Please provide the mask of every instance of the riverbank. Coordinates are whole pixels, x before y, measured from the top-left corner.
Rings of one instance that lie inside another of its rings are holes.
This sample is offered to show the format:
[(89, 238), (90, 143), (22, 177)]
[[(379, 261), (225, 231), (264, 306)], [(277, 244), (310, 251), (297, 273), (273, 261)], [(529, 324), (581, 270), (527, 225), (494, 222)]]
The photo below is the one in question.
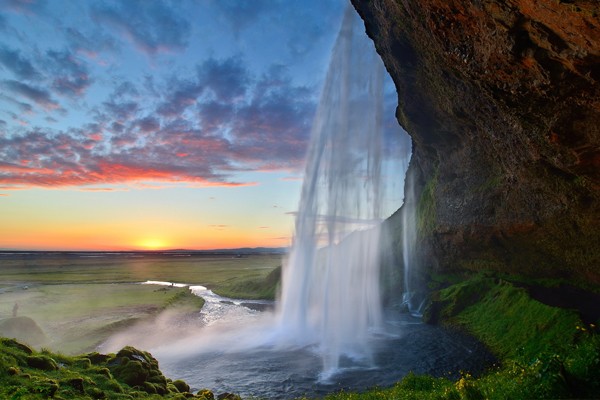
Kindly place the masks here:
[[(433, 276), (430, 282), (431, 302), (424, 316), (425, 321), (441, 325), (451, 330), (469, 333), (485, 344), (500, 361), (484, 373), (474, 376), (473, 371), (463, 372), (457, 376), (434, 377), (409, 373), (398, 383), (387, 382), (391, 387), (359, 393), (343, 392), (325, 396), (329, 399), (416, 398), (474, 399), (535, 398), (592, 398), (600, 389), (600, 341), (594, 311), (590, 304), (596, 300), (596, 293), (585, 292), (568, 304), (560, 299), (560, 294), (570, 294), (574, 289), (557, 282), (538, 282), (490, 273)], [(84, 356), (69, 357), (45, 350), (34, 354), (53, 359), (62, 372), (39, 370), (27, 364), (27, 357), (6, 358), (10, 352), (2, 352), (2, 374), (6, 379), (0, 382), (5, 392), (0, 395), (22, 393), (25, 398), (45, 398), (47, 391), (58, 385), (57, 392), (71, 393), (72, 388), (64, 376), (82, 377), (90, 388), (97, 387), (109, 394), (107, 398), (125, 398), (121, 394), (133, 393), (137, 397), (149, 396), (149, 392), (140, 391), (141, 385), (131, 386), (113, 376), (120, 389), (112, 382), (97, 378), (98, 369), (82, 369), (77, 365)], [(160, 300), (162, 309), (184, 305), (199, 309), (201, 305), (186, 303), (203, 301), (185, 288), (136, 284), (135, 288), (146, 291)], [(276, 270), (261, 280), (252, 277), (247, 287), (277, 287)], [(89, 291), (94, 285), (80, 281), (72, 287)], [(64, 293), (64, 284), (45, 285), (39, 286)], [(106, 325), (105, 330), (122, 330), (126, 325)], [(183, 398), (175, 391), (162, 394), (168, 398)], [(105, 283), (106, 287), (127, 287), (132, 283), (109, 284)], [(18, 286), (19, 293), (37, 290), (33, 284), (27, 289)], [(74, 399), (90, 396), (85, 388)], [(553, 305), (575, 306), (580, 310), (560, 308)], [(304, 392), (309, 398), (320, 397), (316, 393)], [(111, 386), (121, 391), (112, 397)], [(123, 299), (112, 298), (113, 306)], [(73, 310), (82, 311), (82, 303)]]
[[(188, 322), (194, 318), (185, 318), (187, 313), (200, 310), (202, 300), (191, 294), (187, 288), (153, 286), (139, 284), (148, 280), (176, 282), (185, 282), (194, 285), (204, 285), (220, 293), (232, 294), (237, 298), (274, 296), (276, 283), (269, 283), (266, 278), (281, 262), (281, 255), (250, 255), (238, 258), (225, 255), (194, 255), (142, 253), (129, 254), (95, 253), (93, 257), (86, 253), (34, 253), (0, 253), (0, 270), (3, 280), (0, 290), (0, 330), (0, 336), (14, 337), (38, 348), (43, 347), (71, 355), (93, 351), (111, 335), (141, 323), (163, 318), (168, 310), (168, 317), (176, 322), (184, 320)], [(34, 321), (43, 333), (32, 340), (24, 331), (22, 335), (14, 333), (15, 321), (9, 320), (14, 316), (27, 317)], [(175, 326), (167, 321), (166, 325)]]
[(409, 374), (392, 388), (373, 390), (362, 394), (350, 393), (341, 393), (325, 397), (330, 400), (345, 399), (486, 399), (596, 398), (600, 392), (600, 336), (597, 323), (584, 323), (578, 310), (549, 306), (533, 298), (530, 293), (533, 282), (528, 282), (529, 287), (524, 287), (522, 282), (511, 282), (493, 274), (484, 274), (468, 276), (437, 277), (437, 290), (432, 291), (431, 302), (424, 315), (425, 321), (472, 334), (484, 343), (501, 361), (481, 376), (476, 378), (466, 372), (457, 380), (420, 375)]

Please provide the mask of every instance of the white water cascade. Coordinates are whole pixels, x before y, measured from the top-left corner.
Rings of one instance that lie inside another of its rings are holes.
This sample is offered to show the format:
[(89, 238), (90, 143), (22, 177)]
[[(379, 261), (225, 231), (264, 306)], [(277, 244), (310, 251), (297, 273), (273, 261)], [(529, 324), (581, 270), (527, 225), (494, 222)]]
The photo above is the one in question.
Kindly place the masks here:
[(421, 316), (422, 303), (424, 299), (420, 299), (414, 283), (415, 279), (416, 261), (415, 251), (416, 241), (416, 206), (417, 208), (414, 186), (413, 177), (407, 177), (406, 180), (404, 202), (402, 212), (402, 241), (403, 275), (403, 303), (410, 313), (417, 316)]
[[(310, 344), (316, 344), (323, 361), (323, 376), (327, 377), (338, 369), (343, 358), (370, 365), (368, 339), (382, 327), (382, 311), (379, 281), (380, 256), (384, 235), (382, 228), (386, 198), (386, 182), (390, 177), (383, 174), (385, 164), (384, 131), (382, 121), (384, 67), (369, 38), (365, 35), (362, 23), (352, 8), (348, 7), (335, 45), (312, 132), (293, 245), (283, 271), (282, 292), (277, 314), (280, 328)], [(404, 172), (396, 171), (396, 177)]]

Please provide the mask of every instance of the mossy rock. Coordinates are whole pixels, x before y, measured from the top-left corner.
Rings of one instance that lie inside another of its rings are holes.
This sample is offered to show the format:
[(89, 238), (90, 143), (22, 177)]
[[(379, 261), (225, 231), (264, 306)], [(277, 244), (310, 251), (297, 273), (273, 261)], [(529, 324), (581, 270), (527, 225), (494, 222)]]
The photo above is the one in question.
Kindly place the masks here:
[(92, 364), (97, 365), (101, 365), (106, 363), (111, 357), (110, 355), (101, 354), (96, 352), (92, 352), (85, 355), (83, 356), (88, 359), (89, 359)]
[(197, 392), (197, 396), (202, 399), (207, 400), (214, 400), (215, 398), (214, 394), (211, 390), (207, 389), (202, 389)]
[(144, 367), (140, 361), (134, 360), (129, 360), (125, 358), (122, 358), (123, 362), (118, 366), (111, 369), (112, 373), (116, 379), (125, 383), (131, 386), (143, 386), (143, 385), (148, 377), (148, 369)]
[(100, 368), (97, 367), (93, 369), (92, 370), (93, 373), (101, 375), (109, 379), (113, 379), (114, 378), (109, 368), (104, 367)]
[(159, 369), (158, 361), (149, 353), (127, 346), (118, 352), (114, 358), (109, 360), (107, 363), (115, 379), (132, 387), (137, 387), (149, 394), (156, 394), (163, 395), (169, 393), (167, 386), (167, 380)]
[(79, 368), (88, 369), (92, 366), (91, 360), (87, 358), (77, 358), (76, 360), (75, 358), (73, 365), (79, 367)]
[(241, 400), (241, 398), (239, 395), (231, 393), (225, 392), (226, 393), (222, 393), (217, 396), (217, 400)]
[(88, 387), (85, 392), (88, 395), (94, 399), (103, 399), (107, 398), (106, 393), (102, 390), (96, 387)]
[(149, 382), (143, 382), (143, 383), (141, 386), (141, 387), (146, 393), (153, 394), (158, 394), (155, 385)]
[(187, 383), (182, 380), (176, 380), (171, 383), (178, 389), (176, 390), (181, 393), (190, 392), (190, 387)]
[(84, 379), (80, 377), (75, 377), (77, 378), (71, 378), (64, 381), (64, 383), (71, 387), (80, 393), (85, 393), (84, 386)]
[(106, 388), (116, 393), (124, 393), (124, 389), (123, 388), (119, 383), (119, 382), (114, 379), (109, 379), (104, 385)]
[(29, 355), (33, 354), (33, 350), (29, 347), (26, 345), (21, 343), (14, 339), (2, 338), (0, 341), (2, 345), (10, 347), (25, 353)]
[(59, 384), (54, 380), (41, 377), (32, 377), (32, 383), (29, 387), (29, 391), (33, 393), (39, 393), (47, 398), (51, 398), (55, 395), (59, 388)]
[(26, 360), (27, 364), (29, 367), (46, 371), (51, 371), (58, 370), (58, 366), (56, 362), (51, 358), (43, 355), (37, 356), (28, 356)]

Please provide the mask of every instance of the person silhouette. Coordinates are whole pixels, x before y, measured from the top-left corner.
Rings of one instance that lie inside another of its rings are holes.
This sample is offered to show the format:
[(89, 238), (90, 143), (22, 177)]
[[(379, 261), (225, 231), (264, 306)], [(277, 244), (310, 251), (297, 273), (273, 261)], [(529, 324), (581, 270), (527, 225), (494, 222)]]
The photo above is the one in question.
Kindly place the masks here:
[(12, 314), (13, 317), (17, 317), (18, 310), (19, 306), (17, 302), (16, 301), (13, 307)]

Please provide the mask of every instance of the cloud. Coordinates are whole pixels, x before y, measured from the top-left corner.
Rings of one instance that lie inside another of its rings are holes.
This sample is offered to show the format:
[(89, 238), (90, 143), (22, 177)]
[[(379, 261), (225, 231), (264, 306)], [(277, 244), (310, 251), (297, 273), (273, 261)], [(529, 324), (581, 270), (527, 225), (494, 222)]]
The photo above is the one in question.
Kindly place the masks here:
[(137, 120), (136, 124), (139, 128), (141, 132), (146, 133), (154, 132), (159, 130), (160, 128), (160, 124), (159, 120), (153, 117), (148, 116), (144, 118)]
[(199, 81), (200, 85), (211, 90), (218, 101), (233, 101), (243, 96), (246, 92), (250, 79), (249, 73), (240, 57), (232, 57), (219, 61), (212, 58), (207, 60), (197, 69), (200, 77)]
[(258, 168), (267, 170), (280, 169), (296, 169), (300, 167), (303, 161), (315, 108), (315, 103), (310, 89), (302, 86), (294, 86), (289, 78), (281, 72), (273, 71), (272, 74), (267, 74), (258, 82), (255, 94), (251, 102), (237, 110), (236, 117), (232, 130), (237, 146), (237, 154), (240, 160), (253, 164)]
[(278, 237), (272, 237), (268, 239), (275, 240), (281, 240), (290, 241), (292, 240), (292, 236), (282, 236)]
[(196, 104), (198, 98), (202, 93), (204, 89), (200, 82), (189, 80), (184, 81), (180, 80), (172, 80), (169, 85), (171, 90), (166, 97), (166, 101), (159, 105), (157, 110), (158, 114), (164, 117), (176, 117), (182, 115), (188, 107)]
[(116, 103), (113, 98), (112, 100), (103, 103), (104, 109), (108, 113), (110, 118), (119, 122), (125, 122), (130, 120), (137, 115), (139, 108), (138, 103), (131, 101), (126, 102), (122, 102)]
[(303, 177), (301, 176), (287, 176), (279, 179), (282, 181), (302, 181), (303, 179)]
[(119, 45), (113, 38), (109, 36), (99, 28), (92, 31), (92, 33), (86, 33), (71, 27), (65, 28), (65, 36), (70, 49), (79, 54), (83, 54), (88, 57), (94, 59), (98, 58), (102, 52), (115, 52), (119, 49)]
[[(227, 145), (222, 139), (197, 137), (194, 132), (166, 132), (160, 143), (153, 142), (143, 146), (136, 145), (113, 149), (109, 152), (102, 151), (103, 145), (99, 135), (91, 124), (86, 130), (74, 130), (68, 133), (32, 130), (22, 135), (13, 135), (9, 137), (0, 137), (0, 175), (0, 184), (11, 186), (18, 185), (52, 187), (144, 182), (159, 182), (192, 183), (198, 186), (239, 186), (253, 183), (231, 181), (229, 174), (220, 172), (229, 169), (228, 161), (224, 159), (222, 148)], [(198, 147), (192, 156), (184, 158), (173, 157), (173, 153), (191, 144)]]
[(127, 191), (127, 189), (123, 189), (107, 188), (81, 188), (80, 191), (89, 192), (108, 192), (123, 191)]
[[(198, 65), (189, 76), (152, 83), (151, 87), (118, 80), (115, 88), (105, 101), (89, 110), (94, 122), (75, 128), (57, 130), (34, 128), (11, 129), (10, 134), (0, 138), (0, 184), (39, 186), (78, 186), (128, 184), (134, 185), (143, 182), (182, 184), (195, 187), (256, 185), (256, 182), (238, 181), (235, 177), (238, 172), (256, 170), (281, 170), (296, 171), (301, 168), (315, 106), (315, 95), (311, 88), (295, 85), (283, 67), (276, 66), (258, 79), (252, 76), (240, 56), (220, 60), (210, 59)], [(2, 81), (3, 87), (47, 108), (58, 107), (51, 93), (16, 81)], [(64, 63), (66, 70), (75, 71), (80, 67), (72, 58), (73, 54), (65, 51), (52, 53), (53, 62)], [(161, 96), (155, 97), (151, 91), (161, 92), (163, 88), (167, 88)]]
[(88, 88), (92, 83), (88, 70), (85, 64), (69, 51), (55, 51), (51, 50), (46, 53), (46, 59), (49, 64), (48, 69), (52, 75), (52, 88), (60, 94), (65, 96), (76, 97), (83, 95)]
[(168, 7), (160, 2), (150, 2), (142, 0), (130, 0), (114, 6), (104, 4), (93, 7), (91, 14), (93, 19), (99, 23), (108, 25), (115, 28), (137, 47), (141, 51), (149, 55), (154, 55), (161, 52), (179, 51), (187, 46), (191, 30), (190, 23), (176, 11), (176, 6)]
[(29, 15), (33, 15), (40, 14), (44, 12), (46, 7), (46, 0), (5, 0), (0, 3), (0, 8), (5, 8), (12, 11), (17, 13)]
[(31, 62), (22, 55), (20, 51), (11, 49), (5, 46), (0, 46), (0, 64), (5, 68), (11, 71), (18, 79), (33, 80), (38, 79), (40, 75)]
[(227, 108), (233, 107), (235, 102), (243, 98), (247, 93), (251, 80), (249, 73), (240, 57), (231, 57), (221, 60), (210, 58), (197, 67), (197, 75), (189, 79), (173, 79), (169, 81), (165, 101), (158, 107), (157, 112), (164, 117), (176, 117), (181, 115), (191, 106), (198, 104), (200, 96), (208, 96), (208, 101), (205, 97), (201, 103), (210, 103), (216, 111), (224, 112), (226, 108), (217, 109), (220, 103), (227, 103)]
[(60, 106), (58, 102), (53, 99), (50, 92), (46, 90), (37, 88), (21, 82), (13, 80), (5, 80), (1, 82), (1, 86), (12, 93), (17, 94), (30, 100), (47, 110), (51, 110), (58, 109)]
[(140, 93), (136, 87), (132, 82), (127, 81), (123, 81), (116, 85), (111, 97), (121, 99), (128, 97), (139, 97)]
[(16, 106), (19, 110), (21, 114), (29, 114), (33, 113), (33, 108), (29, 103), (21, 102), (9, 96), (4, 95), (0, 93), (0, 99)]
[(257, 23), (261, 14), (273, 8), (277, 2), (270, 0), (257, 0), (249, 1), (227, 0), (218, 0), (213, 3), (218, 11), (233, 30), (235, 35), (239, 35), (240, 32), (251, 24)]

